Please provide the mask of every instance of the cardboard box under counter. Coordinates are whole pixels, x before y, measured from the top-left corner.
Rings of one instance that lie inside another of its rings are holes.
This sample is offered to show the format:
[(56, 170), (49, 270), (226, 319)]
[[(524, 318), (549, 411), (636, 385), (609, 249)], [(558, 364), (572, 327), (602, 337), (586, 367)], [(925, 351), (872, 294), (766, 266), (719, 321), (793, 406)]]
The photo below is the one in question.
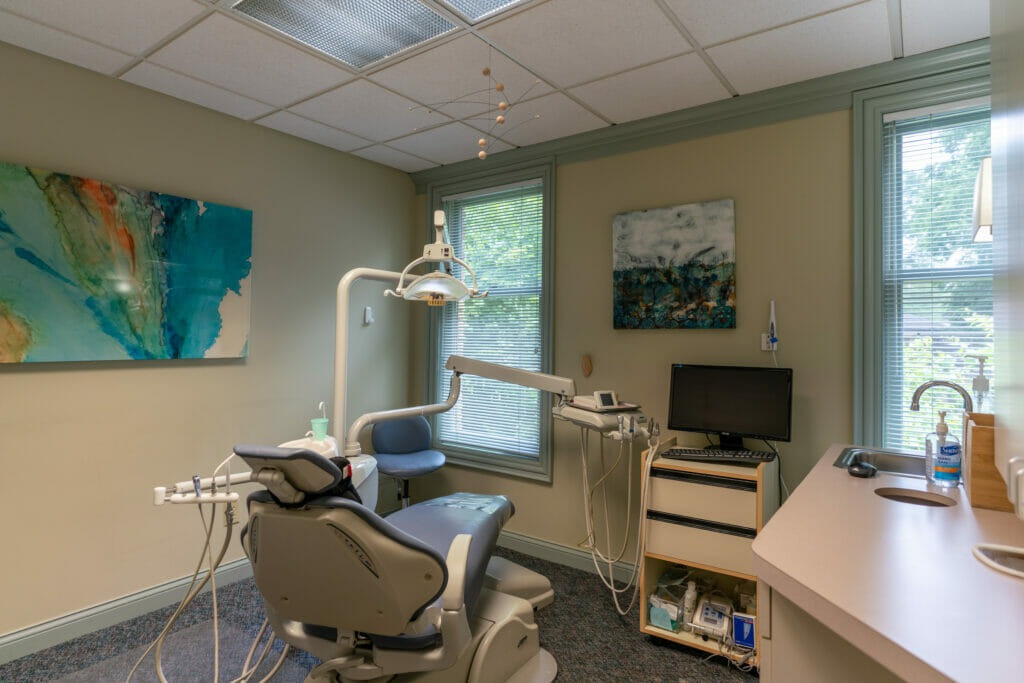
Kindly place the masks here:
[(963, 487), (972, 507), (1013, 512), (1013, 507), (1006, 495), (1006, 483), (998, 471), (994, 463), (994, 415), (982, 413), (969, 413), (963, 468)]

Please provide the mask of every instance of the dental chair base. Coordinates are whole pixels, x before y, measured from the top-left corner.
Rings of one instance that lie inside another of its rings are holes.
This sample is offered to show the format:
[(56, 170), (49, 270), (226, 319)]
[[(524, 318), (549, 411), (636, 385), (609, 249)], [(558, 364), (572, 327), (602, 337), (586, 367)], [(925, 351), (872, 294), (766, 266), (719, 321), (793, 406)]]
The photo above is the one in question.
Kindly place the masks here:
[(542, 575), (519, 565), (505, 558), (492, 556), (488, 563), (483, 587), (502, 593), (506, 593), (527, 600), (535, 610), (542, 608), (552, 603), (554, 598), (554, 592), (548, 579)]
[[(371, 679), (371, 683), (390, 681), (394, 683), (448, 683), (452, 681), (467, 681), (471, 683), (547, 683), (553, 680), (557, 672), (557, 665), (551, 654), (539, 647), (538, 629), (534, 621), (533, 609), (527, 601), (514, 596), (483, 589), (477, 603), (474, 616), (470, 621), (472, 631), (471, 639), (462, 654), (452, 667), (437, 671), (408, 673), (396, 676)], [(335, 680), (346, 682), (364, 680), (355, 676), (349, 677), (342, 671), (337, 679), (325, 678), (321, 679), (307, 678), (308, 683)]]

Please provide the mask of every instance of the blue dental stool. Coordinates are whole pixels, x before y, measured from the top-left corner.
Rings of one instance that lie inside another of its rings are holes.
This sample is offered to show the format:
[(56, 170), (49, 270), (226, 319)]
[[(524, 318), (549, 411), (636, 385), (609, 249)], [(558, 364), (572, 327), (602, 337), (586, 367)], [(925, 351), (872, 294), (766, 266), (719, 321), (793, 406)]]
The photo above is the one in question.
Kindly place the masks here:
[(371, 436), (371, 440), (379, 472), (401, 480), (402, 487), (401, 497), (403, 509), (409, 506), (409, 479), (425, 475), (437, 470), (445, 464), (445, 454), (431, 448), (431, 429), (428, 421), (422, 416), (379, 422), (374, 425)]

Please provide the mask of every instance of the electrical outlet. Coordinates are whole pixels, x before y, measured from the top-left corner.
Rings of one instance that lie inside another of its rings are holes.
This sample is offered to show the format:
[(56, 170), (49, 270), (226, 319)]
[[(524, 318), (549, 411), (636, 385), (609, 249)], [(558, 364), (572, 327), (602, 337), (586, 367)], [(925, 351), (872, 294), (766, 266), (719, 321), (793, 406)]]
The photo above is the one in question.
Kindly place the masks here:
[(761, 350), (767, 352), (773, 351), (777, 349), (778, 342), (774, 343), (770, 341), (770, 335), (767, 333), (761, 333)]

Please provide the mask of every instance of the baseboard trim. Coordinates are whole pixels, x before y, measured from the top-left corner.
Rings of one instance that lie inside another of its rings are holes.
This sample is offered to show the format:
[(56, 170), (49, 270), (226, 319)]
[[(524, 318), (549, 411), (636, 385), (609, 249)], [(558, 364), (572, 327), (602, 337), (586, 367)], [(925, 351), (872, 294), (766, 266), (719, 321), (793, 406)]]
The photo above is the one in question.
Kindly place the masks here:
[[(597, 574), (590, 552), (580, 548), (570, 547), (535, 538), (514, 532), (503, 530), (500, 535), (498, 541), (499, 546), (548, 561), (588, 572), (593, 574)], [(615, 580), (623, 582), (628, 581), (635, 565), (631, 563), (620, 561), (613, 564)], [(602, 565), (602, 572), (606, 571), (606, 565)]]
[[(157, 610), (180, 601), (190, 580), (190, 576), (174, 580), (113, 600), (0, 636), (0, 664), (5, 663), (75, 638)], [(252, 568), (246, 557), (222, 564), (215, 573), (217, 585), (226, 585), (252, 576)]]

